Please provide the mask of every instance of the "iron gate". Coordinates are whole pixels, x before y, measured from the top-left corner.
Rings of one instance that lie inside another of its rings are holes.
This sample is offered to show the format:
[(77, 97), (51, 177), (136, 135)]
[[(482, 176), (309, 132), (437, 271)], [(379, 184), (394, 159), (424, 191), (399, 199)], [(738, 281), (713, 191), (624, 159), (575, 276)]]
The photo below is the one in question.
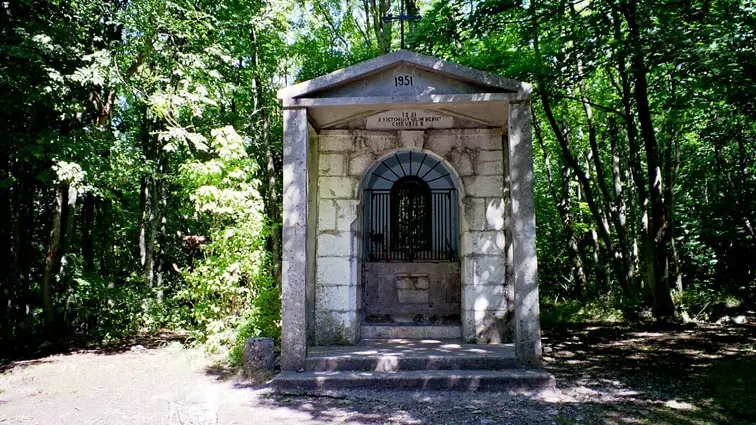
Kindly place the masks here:
[(457, 261), (456, 220), (456, 209), (457, 195), (455, 189), (432, 190), (419, 179), (408, 179), (396, 182), (391, 190), (365, 189), (365, 259), (370, 262), (389, 261), (431, 261), (435, 262), (450, 261)]

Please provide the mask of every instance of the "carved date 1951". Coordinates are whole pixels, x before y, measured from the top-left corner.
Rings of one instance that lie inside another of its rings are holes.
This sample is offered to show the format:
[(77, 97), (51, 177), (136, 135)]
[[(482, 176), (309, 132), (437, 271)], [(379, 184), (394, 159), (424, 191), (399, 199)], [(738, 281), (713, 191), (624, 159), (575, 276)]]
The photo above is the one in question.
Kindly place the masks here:
[(403, 76), (396, 76), (394, 80), (395, 82), (395, 86), (412, 86), (413, 84), (413, 77), (410, 75), (405, 75)]

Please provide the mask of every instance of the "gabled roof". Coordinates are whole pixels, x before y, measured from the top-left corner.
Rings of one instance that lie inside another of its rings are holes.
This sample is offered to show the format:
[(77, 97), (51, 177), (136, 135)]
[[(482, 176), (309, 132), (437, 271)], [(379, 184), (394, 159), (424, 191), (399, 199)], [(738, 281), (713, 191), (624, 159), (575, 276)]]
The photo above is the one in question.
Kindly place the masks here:
[(406, 50), (400, 50), (376, 58), (347, 67), (308, 81), (284, 88), (278, 91), (277, 95), (278, 99), (288, 99), (306, 97), (312, 94), (325, 92), (331, 89), (368, 77), (384, 70), (404, 64), (410, 65), (447, 78), (473, 84), (482, 88), (490, 88), (492, 92), (506, 92), (529, 95), (532, 87), (528, 84), (475, 69)]

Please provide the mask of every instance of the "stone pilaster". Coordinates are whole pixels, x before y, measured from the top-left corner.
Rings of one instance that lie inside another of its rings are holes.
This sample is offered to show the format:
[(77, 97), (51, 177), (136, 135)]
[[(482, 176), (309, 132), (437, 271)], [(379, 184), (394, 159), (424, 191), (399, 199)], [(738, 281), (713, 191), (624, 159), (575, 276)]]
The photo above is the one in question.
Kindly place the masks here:
[(537, 269), (533, 163), (530, 106), (528, 102), (510, 104), (509, 115), (509, 155), (511, 214), (511, 232), (513, 240), (513, 256), (512, 260), (514, 280), (515, 304), (515, 347), (518, 363), (525, 367), (540, 366), (542, 353), (539, 314), (539, 301), (537, 283)]
[(283, 199), (283, 222), (282, 283), (282, 370), (298, 370), (304, 366), (307, 349), (307, 326), (306, 283), (308, 256), (307, 247), (308, 199), (308, 126), (306, 109), (284, 109)]

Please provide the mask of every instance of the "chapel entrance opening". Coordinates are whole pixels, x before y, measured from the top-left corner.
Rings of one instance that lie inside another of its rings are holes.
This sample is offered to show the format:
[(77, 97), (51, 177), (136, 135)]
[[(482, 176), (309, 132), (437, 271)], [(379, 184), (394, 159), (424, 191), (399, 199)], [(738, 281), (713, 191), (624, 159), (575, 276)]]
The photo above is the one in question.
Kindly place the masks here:
[(413, 150), (400, 150), (380, 158), (366, 173), (363, 180), (363, 271), (363, 321), (369, 324), (459, 325), (461, 316), (461, 286), (458, 219), (459, 196), (455, 174), (440, 158), (426, 152)]

